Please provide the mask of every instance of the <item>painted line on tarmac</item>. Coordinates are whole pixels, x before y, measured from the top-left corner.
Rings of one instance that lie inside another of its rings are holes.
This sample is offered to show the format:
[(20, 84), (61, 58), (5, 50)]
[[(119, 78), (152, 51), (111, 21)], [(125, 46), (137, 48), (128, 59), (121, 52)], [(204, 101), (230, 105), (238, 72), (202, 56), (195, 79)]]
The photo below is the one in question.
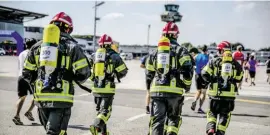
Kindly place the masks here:
[(262, 104), (270, 105), (270, 102), (259, 101), (253, 100), (240, 99), (236, 99), (236, 101), (244, 102), (249, 103)]
[(0, 74), (0, 77), (18, 77), (18, 75), (10, 74), (6, 73), (8, 74), (5, 73), (4, 74)]
[[(143, 114), (136, 115), (125, 120), (131, 122), (142, 117), (144, 117), (148, 115), (148, 114), (143, 113)], [(185, 97), (185, 101), (192, 99), (194, 97)]]
[(185, 97), (185, 101), (186, 101), (194, 98), (192, 97)]
[(140, 118), (148, 115), (149, 114), (144, 113), (142, 114), (141, 114), (131, 117), (125, 120), (128, 121), (130, 122)]

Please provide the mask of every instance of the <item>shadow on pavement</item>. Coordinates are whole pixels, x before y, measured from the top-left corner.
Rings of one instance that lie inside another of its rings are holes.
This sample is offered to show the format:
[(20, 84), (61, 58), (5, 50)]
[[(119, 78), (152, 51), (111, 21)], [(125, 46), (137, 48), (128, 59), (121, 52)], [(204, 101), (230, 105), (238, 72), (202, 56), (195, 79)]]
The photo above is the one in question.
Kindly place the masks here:
[(24, 126), (43, 126), (41, 124), (37, 123), (33, 123), (26, 125), (21, 125)]
[(200, 118), (206, 118), (206, 115), (190, 115), (184, 114), (181, 116), (186, 117)]
[(254, 117), (265, 118), (270, 116), (261, 115), (257, 115), (245, 114), (233, 114), (235, 113), (231, 114), (234, 116), (238, 116), (249, 117)]
[[(270, 116), (262, 115), (258, 115), (244, 114), (237, 114), (233, 113), (232, 115), (234, 116), (247, 117), (251, 117), (266, 118)], [(204, 115), (192, 115), (184, 114), (181, 116), (186, 117), (201, 118), (205, 118), (208, 116)]]
[(85, 125), (69, 125), (68, 128), (78, 129), (83, 130), (89, 130), (89, 127), (85, 127)]

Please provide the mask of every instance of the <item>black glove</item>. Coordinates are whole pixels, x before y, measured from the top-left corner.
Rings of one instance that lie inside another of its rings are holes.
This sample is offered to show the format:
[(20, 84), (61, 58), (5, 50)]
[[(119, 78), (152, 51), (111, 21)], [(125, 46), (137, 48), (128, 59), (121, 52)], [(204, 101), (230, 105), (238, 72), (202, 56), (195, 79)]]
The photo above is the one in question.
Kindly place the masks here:
[(185, 89), (185, 93), (190, 93), (190, 88), (191, 90), (190, 86), (187, 86)]

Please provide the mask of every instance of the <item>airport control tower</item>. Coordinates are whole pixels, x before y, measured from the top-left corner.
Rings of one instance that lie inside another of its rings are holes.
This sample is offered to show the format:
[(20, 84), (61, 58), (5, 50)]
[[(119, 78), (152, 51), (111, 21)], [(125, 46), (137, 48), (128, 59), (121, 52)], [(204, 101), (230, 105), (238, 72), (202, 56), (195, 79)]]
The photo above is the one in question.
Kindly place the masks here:
[(165, 11), (162, 15), (161, 13), (161, 20), (164, 22), (181, 22), (183, 16), (178, 12), (178, 10), (180, 6), (176, 4), (166, 4), (164, 5), (165, 7)]

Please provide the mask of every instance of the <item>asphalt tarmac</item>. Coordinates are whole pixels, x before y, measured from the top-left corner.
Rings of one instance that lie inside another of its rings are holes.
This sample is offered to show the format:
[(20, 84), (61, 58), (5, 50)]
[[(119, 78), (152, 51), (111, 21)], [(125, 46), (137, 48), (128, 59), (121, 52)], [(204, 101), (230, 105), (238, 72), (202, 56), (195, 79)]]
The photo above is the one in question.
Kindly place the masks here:
[[(112, 135), (147, 135), (148, 129), (149, 115), (145, 113), (145, 100), (144, 80), (140, 82), (138, 73), (144, 71), (138, 68), (138, 61), (127, 61), (127, 64), (130, 70), (126, 80), (123, 79), (122, 84), (120, 84), (115, 96), (112, 115), (108, 123), (108, 128), (111, 134)], [(270, 85), (266, 83), (263, 69), (257, 73), (258, 78), (256, 82), (256, 86), (250, 87), (248, 83), (244, 83), (236, 102), (235, 109), (232, 113), (232, 118), (226, 133), (228, 135), (270, 135)], [(12, 122), (16, 109), (15, 105), (18, 98), (17, 93), (17, 77), (14, 73), (17, 68), (11, 67), (16, 65), (16, 59), (11, 57), (6, 58), (0, 57), (0, 135), (44, 135), (45, 133), (43, 126), (41, 126), (35, 109), (34, 107), (33, 114), (36, 120), (33, 122), (28, 121), (24, 115), (29, 105), (29, 102), (32, 97), (31, 95), (28, 96), (21, 112), (21, 119), (25, 124), (22, 126), (17, 126)], [(92, 95), (76, 87), (75, 102), (72, 111), (72, 115), (69, 123), (68, 134), (71, 135), (90, 135), (89, 130), (89, 126), (94, 120), (96, 113)], [(182, 113), (183, 119), (179, 134), (184, 135), (205, 135), (206, 119), (206, 115), (191, 111), (190, 107), (193, 100), (194, 100), (193, 96), (196, 91), (193, 87), (190, 93), (185, 95), (185, 100)], [(203, 107), (205, 111), (208, 109), (208, 100), (206, 100)], [(132, 82), (132, 78), (139, 81), (136, 83)], [(88, 81), (84, 85), (89, 86)], [(140, 78), (144, 79), (142, 73)]]

